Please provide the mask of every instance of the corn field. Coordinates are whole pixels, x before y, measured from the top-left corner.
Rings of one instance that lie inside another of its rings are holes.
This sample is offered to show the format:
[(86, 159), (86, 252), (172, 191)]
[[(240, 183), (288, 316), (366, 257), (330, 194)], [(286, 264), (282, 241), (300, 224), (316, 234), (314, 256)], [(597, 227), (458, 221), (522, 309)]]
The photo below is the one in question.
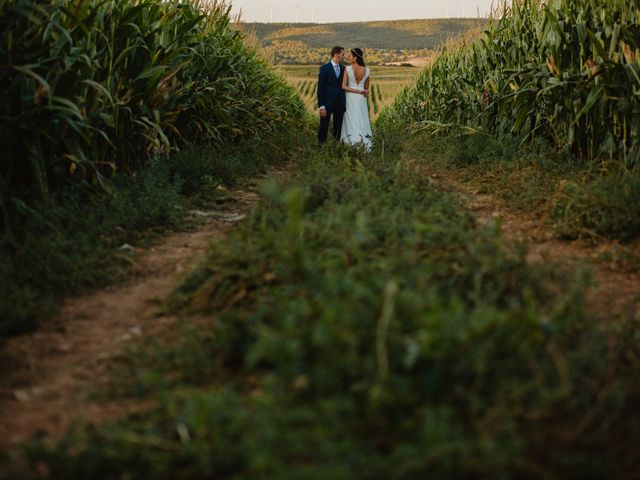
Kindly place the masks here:
[(640, 3), (617, 0), (522, 0), (505, 9), (502, 18), (491, 23), (485, 35), (471, 46), (461, 46), (446, 51), (419, 77), (416, 84), (399, 95), (393, 109), (385, 115), (383, 122), (412, 123), (414, 128), (434, 128), (453, 125), (486, 129), (499, 134), (511, 134), (529, 141), (539, 136), (550, 140), (558, 147), (582, 159), (620, 159), (631, 165), (636, 164), (640, 150)]
[(74, 178), (98, 182), (118, 171), (131, 172), (144, 167), (151, 157), (193, 142), (219, 142), (268, 133), (281, 122), (299, 117), (304, 108), (294, 91), (244, 44), (242, 35), (230, 26), (229, 8), (223, 2), (167, 2), (160, 0), (0, 0), (0, 128), (0, 199), (4, 226), (10, 224), (9, 204), (18, 198), (43, 196)]

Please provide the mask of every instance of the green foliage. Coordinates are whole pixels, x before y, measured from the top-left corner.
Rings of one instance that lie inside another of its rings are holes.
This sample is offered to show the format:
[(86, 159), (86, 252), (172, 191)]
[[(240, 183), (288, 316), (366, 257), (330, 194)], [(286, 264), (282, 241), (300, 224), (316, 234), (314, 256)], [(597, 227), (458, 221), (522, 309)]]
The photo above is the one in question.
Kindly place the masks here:
[[(216, 317), (175, 350), (174, 362), (149, 361), (145, 366), (159, 378), (169, 378), (182, 387), (165, 391), (157, 408), (112, 425), (74, 432), (57, 446), (31, 445), (31, 462), (48, 465), (52, 478), (206, 478), (348, 479), (483, 478), (620, 478), (634, 473), (634, 452), (640, 440), (637, 380), (640, 367), (636, 321), (602, 325), (584, 312), (579, 284), (563, 276), (556, 265), (527, 265), (524, 253), (507, 248), (496, 228), (479, 226), (459, 210), (454, 200), (408, 166), (331, 145), (321, 154), (310, 154), (298, 179), (287, 189), (275, 184), (265, 188), (267, 200), (226, 242), (214, 245), (207, 260), (176, 293), (174, 303), (183, 311), (216, 312)], [(211, 363), (179, 361), (181, 355), (214, 359)]]
[(139, 231), (156, 226), (176, 227), (180, 224), (181, 204), (178, 197), (179, 183), (169, 177), (167, 165), (154, 165), (116, 187), (112, 193), (102, 193), (93, 189), (86, 191), (75, 189), (60, 192), (32, 205), (17, 204), (23, 210), (20, 236), (3, 236), (0, 245), (0, 308), (2, 315), (0, 322), (0, 337), (30, 330), (41, 320), (55, 311), (56, 301), (61, 294), (75, 293), (94, 286), (103, 284), (110, 278), (114, 278), (127, 264), (126, 255), (117, 253), (116, 248), (124, 243), (138, 241)]
[[(403, 151), (431, 173), (440, 169), (452, 170), (457, 181), (468, 182), (476, 189), (483, 193), (489, 193), (508, 202), (510, 208), (522, 209), (539, 212), (541, 219), (551, 220), (549, 227), (554, 227), (561, 238), (587, 237), (596, 240), (605, 238), (627, 241), (640, 236), (638, 220), (640, 213), (636, 207), (640, 192), (637, 169), (629, 169), (617, 163), (584, 166), (571, 157), (554, 151), (545, 141), (524, 145), (512, 137), (497, 138), (486, 133), (451, 132), (436, 135), (400, 135)], [(387, 134), (386, 139), (394, 138)]]
[(304, 108), (295, 94), (251, 49), (246, 47), (239, 32), (231, 27), (227, 8), (221, 3), (210, 4), (166, 2), (158, 0), (56, 0), (49, 2), (29, 0), (0, 0), (0, 94), (5, 100), (0, 108), (0, 204), (4, 229), (13, 225), (10, 197), (43, 196), (75, 179), (102, 181), (115, 172), (131, 172), (146, 167), (155, 155), (189, 143), (219, 143), (266, 135), (284, 123), (300, 118)]
[[(5, 100), (0, 107), (0, 323), (0, 336), (30, 329), (38, 318), (46, 318), (60, 296), (103, 283), (115, 275), (129, 262), (124, 254), (114, 255), (114, 247), (138, 239), (140, 232), (157, 227), (173, 228), (181, 223), (185, 198), (199, 195), (222, 182), (229, 184), (260, 169), (270, 160), (261, 153), (235, 152), (226, 145), (239, 141), (262, 152), (275, 131), (288, 131), (304, 119), (304, 105), (291, 87), (245, 44), (241, 34), (231, 26), (227, 8), (222, 3), (168, 2), (157, 0), (54, 0), (48, 3), (29, 0), (0, 0), (0, 94)], [(189, 149), (193, 144), (208, 145), (207, 149)], [(216, 157), (224, 144), (226, 154)], [(183, 151), (167, 160), (167, 154)]]
[[(539, 212), (542, 218), (551, 218), (559, 235), (566, 238), (586, 237), (597, 240), (605, 238), (627, 241), (640, 236), (640, 212), (637, 207), (640, 191), (640, 184), (637, 168), (629, 169), (618, 163), (611, 162), (600, 165), (584, 166), (569, 156), (560, 154), (544, 141), (525, 145), (512, 137), (497, 138), (486, 133), (454, 132), (435, 135), (429, 134), (407, 136), (403, 134), (399, 135), (402, 150), (426, 169), (454, 170), (457, 181), (471, 182), (474, 188), (508, 201), (511, 208), (520, 208)], [(387, 142), (394, 137), (386, 132), (381, 132)]]
[(601, 237), (629, 240), (640, 235), (640, 175), (638, 167), (631, 170), (619, 166), (610, 166), (600, 175), (588, 182), (580, 183), (573, 182), (565, 187), (554, 211), (554, 215), (560, 235), (572, 238), (583, 236), (596, 238)]
[(233, 187), (241, 180), (254, 177), (268, 165), (284, 161), (290, 154), (272, 146), (276, 143), (288, 144), (292, 153), (299, 143), (301, 131), (289, 128), (277, 135), (246, 141), (239, 146), (213, 147), (207, 146), (193, 147), (167, 157), (156, 157), (150, 165), (133, 176), (122, 174), (104, 182), (105, 189), (74, 186), (56, 192), (45, 199), (28, 205), (14, 198), (15, 210), (20, 212), (18, 220), (21, 227), (18, 234), (0, 236), (0, 337), (29, 331), (56, 312), (59, 297), (76, 294), (118, 279), (132, 262), (128, 252), (117, 249), (125, 243), (138, 246), (155, 231), (179, 228), (185, 225), (188, 206), (213, 206), (223, 194), (216, 187)]
[(491, 25), (483, 38), (470, 45), (448, 50), (426, 70), (413, 87), (402, 93), (383, 121), (391, 128), (398, 123), (428, 126), (447, 124), (476, 128), (481, 127), (500, 134), (510, 134), (523, 139), (545, 138), (557, 147), (584, 159), (615, 158), (633, 165), (640, 154), (640, 104), (637, 93), (640, 83), (640, 37), (637, 27), (640, 11), (636, 3), (613, 0), (555, 0), (543, 2), (536, 0), (524, 0), (513, 5), (500, 20)]
[(512, 137), (497, 138), (486, 133), (451, 132), (447, 134), (433, 135), (416, 135), (405, 141), (403, 148), (408, 155), (422, 159), (421, 164), (427, 168), (432, 167), (454, 170), (457, 180), (473, 182), (474, 187), (509, 202), (511, 208), (545, 211), (553, 206), (563, 185), (569, 181), (580, 183), (586, 182), (590, 175), (590, 171), (569, 156), (561, 155), (545, 142), (540, 141), (524, 145)]

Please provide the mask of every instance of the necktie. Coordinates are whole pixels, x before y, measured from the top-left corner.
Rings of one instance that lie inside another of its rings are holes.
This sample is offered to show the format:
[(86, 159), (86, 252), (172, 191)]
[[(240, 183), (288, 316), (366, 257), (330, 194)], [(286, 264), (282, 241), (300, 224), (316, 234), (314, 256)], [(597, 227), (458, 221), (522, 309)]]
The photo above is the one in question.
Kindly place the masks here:
[(337, 78), (339, 78), (340, 73), (340, 69), (339, 65), (335, 65), (334, 63), (334, 69), (336, 77)]

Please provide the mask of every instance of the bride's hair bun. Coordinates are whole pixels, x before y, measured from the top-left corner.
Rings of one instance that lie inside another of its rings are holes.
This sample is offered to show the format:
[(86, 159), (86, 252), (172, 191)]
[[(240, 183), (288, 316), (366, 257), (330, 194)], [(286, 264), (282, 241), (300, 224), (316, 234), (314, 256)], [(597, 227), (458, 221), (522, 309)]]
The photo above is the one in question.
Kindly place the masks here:
[(353, 55), (356, 59), (356, 60), (359, 65), (364, 67), (365, 65), (364, 59), (364, 55), (363, 51), (359, 48), (354, 48), (356, 49), (351, 49), (352, 56)]

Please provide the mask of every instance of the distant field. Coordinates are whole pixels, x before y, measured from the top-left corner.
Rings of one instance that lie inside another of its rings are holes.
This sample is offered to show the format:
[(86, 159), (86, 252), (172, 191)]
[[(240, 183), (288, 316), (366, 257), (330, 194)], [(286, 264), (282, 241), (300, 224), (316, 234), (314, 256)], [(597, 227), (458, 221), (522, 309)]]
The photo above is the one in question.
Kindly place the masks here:
[(476, 38), (486, 26), (487, 19), (430, 19), (424, 20), (389, 21), (326, 24), (256, 23), (241, 24), (246, 32), (254, 32), (265, 53), (276, 64), (311, 64), (325, 61), (331, 46), (340, 45), (349, 48), (363, 48), (369, 64), (401, 63), (417, 57), (432, 57), (447, 42), (461, 37)]
[[(406, 86), (412, 84), (420, 68), (408, 67), (371, 66), (371, 94), (369, 98), (369, 107), (372, 120), (377, 118), (382, 109), (392, 103), (396, 95)], [(282, 65), (278, 67), (284, 72), (289, 83), (295, 87), (305, 102), (310, 112), (315, 112), (317, 107), (317, 78), (319, 65)]]

